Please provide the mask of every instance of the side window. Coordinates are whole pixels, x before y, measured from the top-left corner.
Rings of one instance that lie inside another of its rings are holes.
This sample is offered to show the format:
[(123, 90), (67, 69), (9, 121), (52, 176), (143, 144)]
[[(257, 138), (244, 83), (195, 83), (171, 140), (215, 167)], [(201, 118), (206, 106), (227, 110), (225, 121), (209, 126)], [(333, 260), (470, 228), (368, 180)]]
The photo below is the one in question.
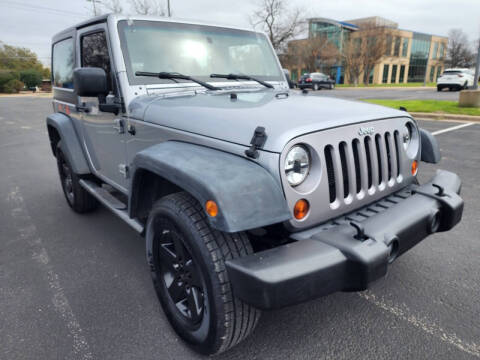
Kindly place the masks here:
[(74, 59), (74, 53), (73, 38), (69, 38), (56, 43), (53, 46), (53, 59), (52, 63), (53, 71), (53, 82), (55, 87), (73, 89), (73, 81)]
[(110, 59), (108, 49), (107, 41), (105, 32), (102, 31), (86, 35), (81, 38), (81, 67), (96, 67), (103, 68), (107, 75), (107, 81), (109, 85), (109, 90), (112, 90), (112, 83)]

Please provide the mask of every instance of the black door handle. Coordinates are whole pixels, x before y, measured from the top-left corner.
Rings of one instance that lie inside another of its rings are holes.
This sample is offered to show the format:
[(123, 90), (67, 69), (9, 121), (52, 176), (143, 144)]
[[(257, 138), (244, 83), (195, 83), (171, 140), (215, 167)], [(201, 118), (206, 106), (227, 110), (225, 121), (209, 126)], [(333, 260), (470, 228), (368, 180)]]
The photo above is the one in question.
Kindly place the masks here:
[(89, 113), (90, 111), (90, 109), (87, 105), (86, 107), (83, 103), (83, 105), (76, 105), (76, 111), (79, 112)]

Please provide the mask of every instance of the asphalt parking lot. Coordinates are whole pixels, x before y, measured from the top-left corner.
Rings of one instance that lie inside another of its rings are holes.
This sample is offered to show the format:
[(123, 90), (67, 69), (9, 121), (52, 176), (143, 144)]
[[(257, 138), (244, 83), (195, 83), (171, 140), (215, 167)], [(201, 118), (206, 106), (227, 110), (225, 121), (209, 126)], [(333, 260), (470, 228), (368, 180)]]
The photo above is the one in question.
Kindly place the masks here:
[(309, 91), (310, 95), (339, 97), (349, 99), (387, 99), (410, 100), (443, 100), (458, 101), (459, 95), (459, 91), (448, 91), (446, 90), (439, 92), (434, 87), (426, 88), (383, 88), (379, 87), (361, 88), (340, 88), (338, 87), (333, 90), (328, 90), (324, 89), (317, 91)]
[[(0, 99), (0, 359), (199, 359), (177, 337), (169, 326), (156, 298), (145, 261), (143, 239), (120, 220), (103, 208), (91, 214), (81, 216), (72, 212), (65, 202), (57, 175), (56, 164), (50, 150), (44, 120), (51, 111), (51, 99), (29, 97)], [(480, 123), (436, 135), (444, 157), (439, 165), (420, 164), (420, 181), (426, 181), (438, 167), (458, 173), (463, 180), (464, 216), (462, 223), (450, 232), (435, 234), (397, 260), (390, 268), (387, 277), (375, 283), (370, 290), (360, 293), (339, 293), (290, 308), (264, 313), (254, 334), (243, 343), (216, 359), (462, 359), (480, 359)], [(420, 126), (435, 132), (461, 123), (420, 121)], [(331, 95), (347, 90), (333, 90)]]

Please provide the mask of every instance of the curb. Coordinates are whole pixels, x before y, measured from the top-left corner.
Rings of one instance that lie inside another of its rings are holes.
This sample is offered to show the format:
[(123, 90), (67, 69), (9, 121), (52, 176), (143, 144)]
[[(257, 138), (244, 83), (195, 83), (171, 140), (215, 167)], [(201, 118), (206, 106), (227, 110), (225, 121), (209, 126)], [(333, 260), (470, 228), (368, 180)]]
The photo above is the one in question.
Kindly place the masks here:
[(445, 121), (454, 120), (452, 121), (480, 122), (480, 116), (462, 115), (455, 114), (439, 113), (431, 113), (413, 112), (409, 112), (409, 114), (416, 118), (436, 120), (441, 120)]
[(341, 86), (343, 87), (336, 86), (334, 90), (343, 90), (341, 89), (349, 90), (380, 90), (384, 89), (391, 90), (404, 90), (408, 89), (413, 90), (421, 90), (436, 89), (435, 87), (429, 86), (395, 86), (389, 87), (385, 86), (377, 87), (373, 86), (365, 87), (356, 87), (352, 86), (346, 87)]

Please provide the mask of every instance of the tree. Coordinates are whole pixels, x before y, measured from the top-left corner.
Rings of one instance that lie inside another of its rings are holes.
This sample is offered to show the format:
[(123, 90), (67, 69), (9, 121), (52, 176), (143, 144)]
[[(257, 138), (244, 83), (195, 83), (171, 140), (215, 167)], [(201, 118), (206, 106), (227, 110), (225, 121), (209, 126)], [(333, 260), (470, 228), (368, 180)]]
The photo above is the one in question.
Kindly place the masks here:
[(18, 71), (30, 69), (34, 69), (42, 73), (44, 66), (38, 59), (36, 54), (30, 50), (26, 48), (18, 47), (7, 45), (2, 45), (0, 48), (0, 69), (5, 69)]
[(447, 51), (446, 63), (448, 67), (454, 68), (458, 67), (463, 68), (469, 68), (473, 66), (475, 62), (475, 55), (469, 46), (467, 35), (460, 29), (451, 29), (448, 34), (449, 40), (448, 44)]
[(250, 21), (253, 27), (259, 28), (267, 33), (273, 46), (278, 53), (283, 52), (285, 49), (287, 42), (301, 33), (305, 22), (303, 19), (302, 13), (298, 8), (290, 9), (286, 4), (286, 0), (259, 0), (260, 2), (257, 9), (250, 18)]
[(330, 66), (336, 63), (339, 56), (339, 52), (336, 46), (329, 41), (323, 36), (316, 36), (311, 38), (291, 41), (288, 44), (288, 48), (285, 54), (282, 54), (282, 64), (287, 67), (298, 67), (307, 69), (312, 72), (324, 65)]
[(42, 73), (36, 70), (32, 69), (28, 69), (20, 72), (20, 81), (24, 83), (25, 84), (27, 88), (33, 88), (42, 84)]
[(123, 13), (123, 7), (120, 1), (121, 0), (102, 0), (101, 5), (109, 12), (118, 14)]
[(387, 28), (383, 26), (379, 26), (372, 23), (366, 23), (361, 25), (357, 31), (345, 38), (343, 45), (342, 57), (349, 82), (356, 85), (361, 81), (368, 85), (369, 76), (373, 68), (386, 53), (387, 41)]
[(144, 15), (148, 15), (165, 16), (165, 10), (160, 0), (131, 0), (131, 4), (133, 9), (137, 14)]

